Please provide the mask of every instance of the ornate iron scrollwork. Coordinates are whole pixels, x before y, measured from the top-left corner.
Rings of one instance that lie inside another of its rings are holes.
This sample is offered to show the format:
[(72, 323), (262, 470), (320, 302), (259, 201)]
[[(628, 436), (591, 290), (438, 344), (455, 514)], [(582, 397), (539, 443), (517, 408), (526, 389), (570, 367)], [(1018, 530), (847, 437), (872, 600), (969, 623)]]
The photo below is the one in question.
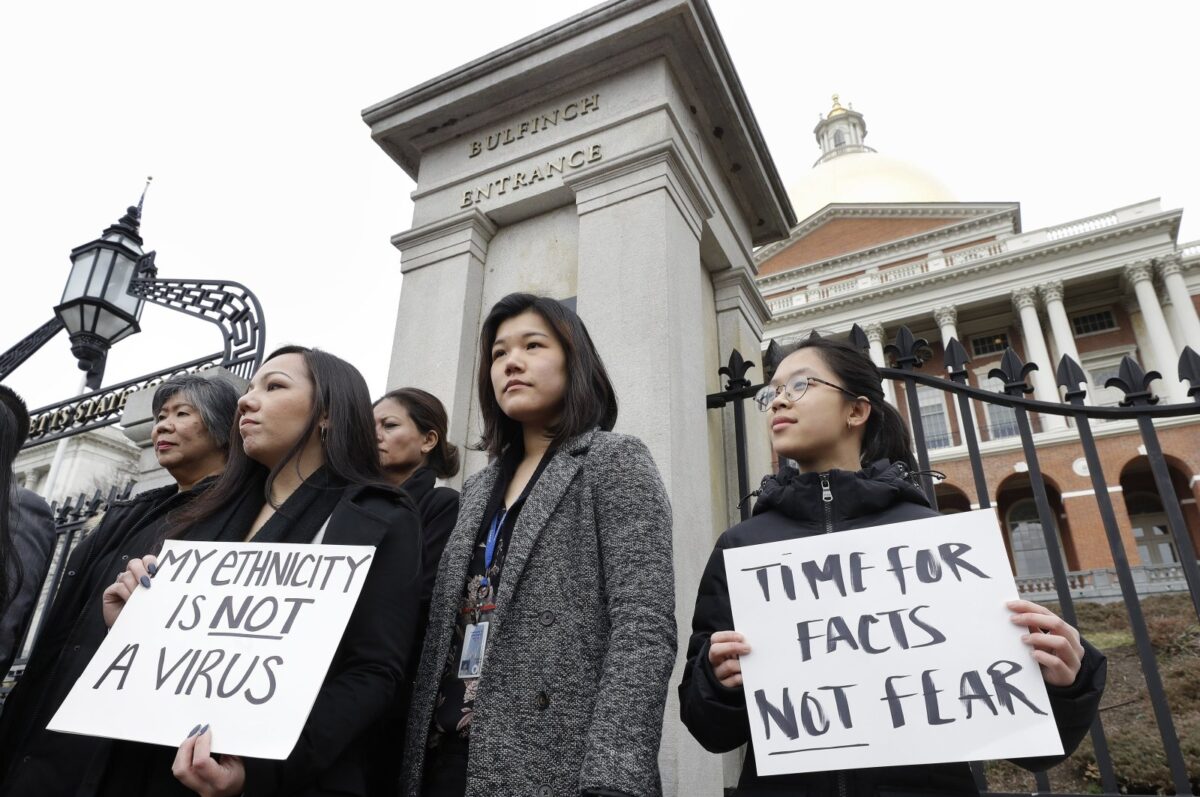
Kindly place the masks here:
[(4, 379), (64, 328), (61, 320), (56, 316), (20, 341), (0, 356), (0, 382)]

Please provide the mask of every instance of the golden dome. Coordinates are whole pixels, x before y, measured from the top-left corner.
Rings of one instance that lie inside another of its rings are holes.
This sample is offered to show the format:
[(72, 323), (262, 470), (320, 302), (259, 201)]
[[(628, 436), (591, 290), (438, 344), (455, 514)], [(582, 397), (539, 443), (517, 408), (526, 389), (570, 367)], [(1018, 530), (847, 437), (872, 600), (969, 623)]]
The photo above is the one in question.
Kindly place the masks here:
[(858, 152), (840, 155), (817, 165), (798, 180), (788, 186), (788, 193), (798, 219), (804, 220), (829, 204), (954, 202), (956, 198), (942, 182), (927, 172), (904, 161), (873, 152)]
[(832, 101), (833, 105), (826, 118), (833, 118), (844, 114), (848, 111), (840, 104), (839, 95), (835, 93), (832, 96)]

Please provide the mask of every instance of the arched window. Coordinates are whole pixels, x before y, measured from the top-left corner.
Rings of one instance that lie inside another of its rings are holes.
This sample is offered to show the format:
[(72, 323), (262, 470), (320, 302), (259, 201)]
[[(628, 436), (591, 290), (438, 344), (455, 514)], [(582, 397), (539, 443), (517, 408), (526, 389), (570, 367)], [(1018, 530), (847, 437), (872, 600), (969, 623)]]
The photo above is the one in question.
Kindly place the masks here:
[(1175, 545), (1168, 528), (1166, 515), (1160, 498), (1157, 494), (1149, 492), (1138, 492), (1125, 495), (1126, 508), (1130, 519), (1133, 534), (1142, 565), (1178, 563), (1179, 559)]
[(839, 148), (845, 145), (845, 136), (843, 131), (839, 130), (835, 131), (833, 139), (834, 147)]
[(1007, 525), (1017, 578), (1049, 575), (1052, 571), (1042, 527), (1034, 499), (1026, 498), (1015, 502), (1007, 512)]

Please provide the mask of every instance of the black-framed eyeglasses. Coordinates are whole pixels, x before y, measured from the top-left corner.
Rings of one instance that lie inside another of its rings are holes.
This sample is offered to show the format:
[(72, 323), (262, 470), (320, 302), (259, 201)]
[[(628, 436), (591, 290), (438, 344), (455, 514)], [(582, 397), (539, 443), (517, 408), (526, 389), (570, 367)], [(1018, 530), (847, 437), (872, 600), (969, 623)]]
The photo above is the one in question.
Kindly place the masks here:
[(831, 382), (815, 377), (796, 375), (780, 385), (766, 385), (755, 395), (754, 400), (760, 411), (766, 412), (779, 394), (782, 392), (789, 402), (799, 401), (813, 382), (825, 385), (840, 391), (853, 399), (859, 399), (859, 396), (844, 388)]

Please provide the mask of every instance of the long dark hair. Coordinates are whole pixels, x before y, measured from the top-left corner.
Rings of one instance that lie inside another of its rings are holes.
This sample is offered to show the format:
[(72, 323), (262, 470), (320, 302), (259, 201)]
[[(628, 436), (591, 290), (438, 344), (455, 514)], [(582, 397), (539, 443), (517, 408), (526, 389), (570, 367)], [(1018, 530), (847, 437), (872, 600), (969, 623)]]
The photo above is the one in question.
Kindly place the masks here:
[(0, 604), (6, 603), (14, 592), (19, 590), (23, 575), (20, 558), (14, 554), (11, 534), (12, 502), (16, 493), (12, 469), (12, 465), (27, 435), (29, 420), (23, 400), (14, 392), (0, 385), (0, 433)]
[(177, 537), (194, 525), (213, 515), (239, 496), (254, 476), (266, 472), (264, 499), (271, 503), (271, 490), (276, 477), (286, 467), (291, 467), (324, 417), (328, 428), (323, 443), (326, 470), (332, 477), (349, 484), (387, 486), (379, 462), (369, 391), (362, 375), (353, 365), (330, 353), (301, 346), (285, 346), (270, 353), (265, 361), (287, 354), (298, 354), (303, 358), (313, 385), (313, 404), (306, 426), (287, 454), (270, 470), (247, 456), (237, 426), (231, 431), (228, 465), (215, 484), (173, 518), (168, 536)]
[(886, 401), (882, 385), (882, 377), (875, 363), (866, 355), (849, 342), (814, 334), (784, 349), (779, 361), (791, 354), (804, 349), (814, 349), (848, 392), (869, 399), (871, 411), (865, 426), (860, 455), (861, 464), (866, 465), (881, 459), (902, 463), (911, 471), (916, 470), (911, 437), (908, 428), (897, 409)]
[(423, 434), (431, 432), (436, 433), (438, 440), (436, 447), (427, 455), (426, 463), (440, 478), (448, 478), (457, 474), (460, 465), (458, 448), (448, 441), (448, 420), (446, 411), (441, 401), (427, 391), (412, 386), (391, 391), (375, 402), (374, 406), (388, 399), (395, 401), (404, 407), (415, 427)]
[(492, 359), (491, 352), (499, 326), (507, 320), (528, 311), (536, 312), (546, 323), (565, 352), (566, 385), (562, 411), (558, 421), (549, 431), (554, 445), (597, 427), (609, 432), (615, 424), (618, 411), (616, 395), (600, 356), (583, 323), (577, 314), (555, 299), (524, 293), (513, 293), (502, 298), (492, 307), (481, 328), (477, 388), (483, 423), (483, 432), (477, 447), (498, 458), (512, 443), (522, 444), (521, 424), (504, 415), (496, 398), (490, 375)]

